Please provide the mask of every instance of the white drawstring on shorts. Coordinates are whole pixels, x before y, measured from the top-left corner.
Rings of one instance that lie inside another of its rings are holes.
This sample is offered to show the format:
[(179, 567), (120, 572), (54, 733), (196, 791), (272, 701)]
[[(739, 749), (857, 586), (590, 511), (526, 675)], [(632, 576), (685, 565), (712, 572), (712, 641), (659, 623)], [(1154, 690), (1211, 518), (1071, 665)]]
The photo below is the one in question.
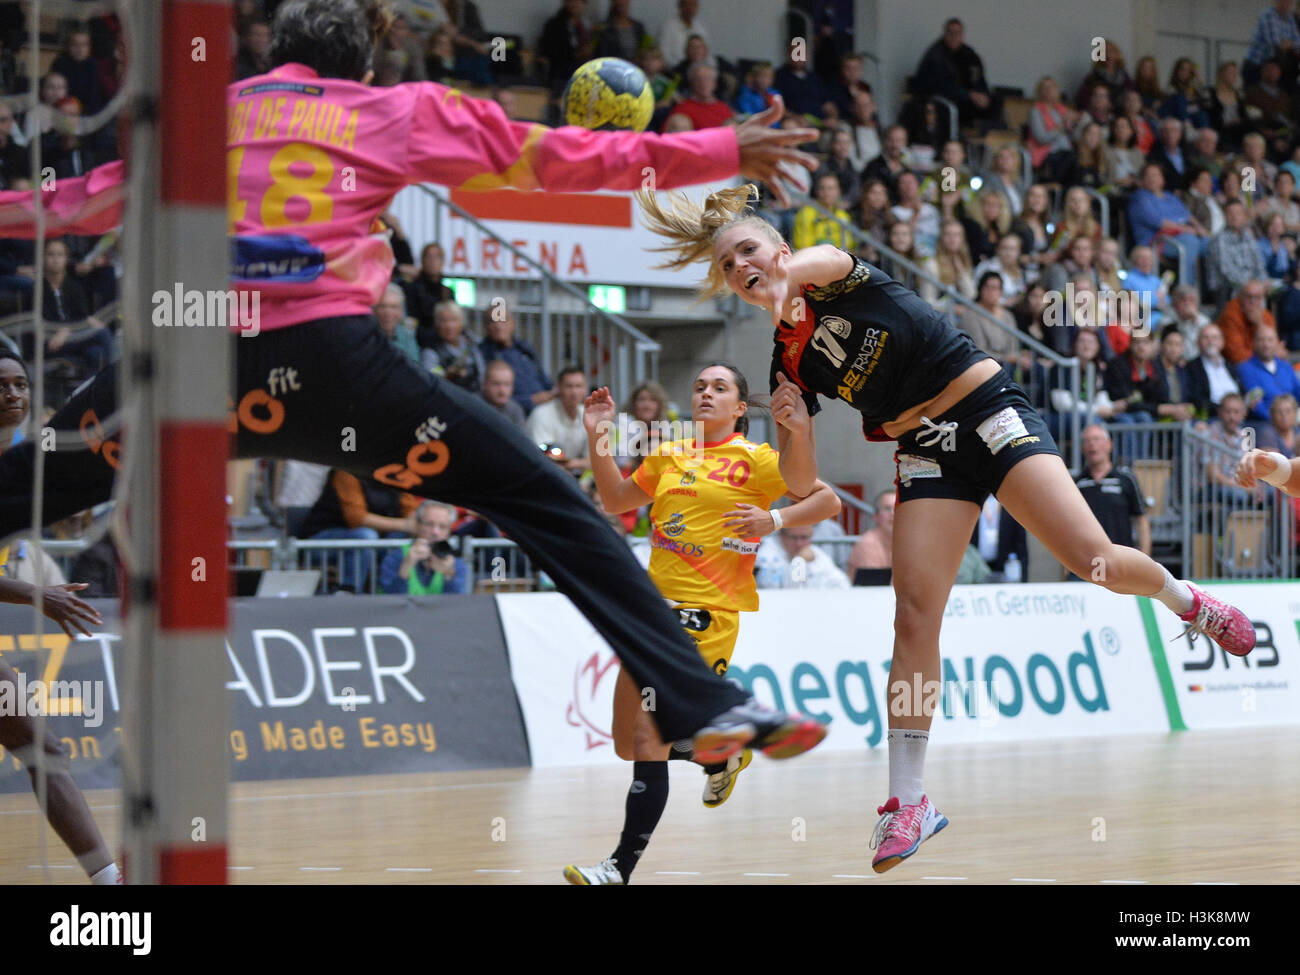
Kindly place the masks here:
[(927, 447), (936, 445), (943, 441), (942, 449), (950, 451), (955, 450), (955, 438), (958, 428), (958, 424), (955, 420), (944, 423), (936, 423), (927, 417), (921, 416), (921, 423), (925, 431), (918, 435), (917, 442), (919, 446)]

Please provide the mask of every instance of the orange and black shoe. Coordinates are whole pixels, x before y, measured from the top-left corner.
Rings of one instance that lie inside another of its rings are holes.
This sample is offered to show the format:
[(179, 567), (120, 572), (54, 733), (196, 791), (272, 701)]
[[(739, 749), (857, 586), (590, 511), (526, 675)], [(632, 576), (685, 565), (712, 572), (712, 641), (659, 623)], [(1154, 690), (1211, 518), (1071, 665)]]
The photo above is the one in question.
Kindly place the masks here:
[(797, 713), (780, 711), (761, 704), (753, 697), (716, 717), (694, 734), (695, 761), (706, 765), (724, 762), (746, 748), (760, 750), (770, 758), (779, 759), (790, 758), (812, 749), (825, 738), (827, 730), (820, 722)]

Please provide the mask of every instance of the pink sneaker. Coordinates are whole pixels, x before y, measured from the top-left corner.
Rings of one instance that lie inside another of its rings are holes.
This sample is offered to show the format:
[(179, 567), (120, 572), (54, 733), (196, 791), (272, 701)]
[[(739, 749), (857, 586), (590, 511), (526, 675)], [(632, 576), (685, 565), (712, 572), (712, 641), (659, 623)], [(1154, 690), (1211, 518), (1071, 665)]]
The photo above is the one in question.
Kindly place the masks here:
[(949, 821), (935, 810), (927, 795), (923, 796), (919, 804), (900, 806), (898, 797), (891, 797), (886, 804), (877, 808), (881, 817), (870, 842), (871, 848), (878, 849), (872, 864), (874, 872), (882, 873), (895, 866), (916, 852), (921, 843), (947, 826)]
[(1190, 634), (1192, 642), (1199, 633), (1207, 635), (1229, 653), (1239, 656), (1245, 656), (1254, 648), (1256, 641), (1255, 627), (1244, 613), (1232, 606), (1189, 584), (1194, 600), (1194, 605), (1190, 611), (1178, 618), (1190, 624), (1184, 635)]

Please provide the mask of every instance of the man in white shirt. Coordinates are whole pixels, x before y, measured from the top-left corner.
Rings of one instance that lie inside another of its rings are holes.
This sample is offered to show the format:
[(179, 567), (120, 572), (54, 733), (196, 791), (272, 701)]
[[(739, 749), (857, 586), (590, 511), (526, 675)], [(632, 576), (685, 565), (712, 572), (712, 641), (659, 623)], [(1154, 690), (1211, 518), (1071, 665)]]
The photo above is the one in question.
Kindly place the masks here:
[(539, 444), (549, 444), (563, 450), (563, 457), (558, 461), (569, 471), (577, 474), (591, 466), (587, 456), (588, 440), (583, 421), (583, 403), (589, 390), (585, 372), (580, 366), (566, 366), (560, 374), (556, 386), (559, 392), (556, 398), (537, 407), (528, 418), (527, 430), (529, 437)]
[[(1211, 322), (1201, 311), (1198, 289), (1188, 285), (1180, 285), (1171, 292), (1171, 301), (1172, 311), (1164, 324), (1176, 324), (1184, 338), (1185, 356), (1189, 362), (1199, 354), (1199, 336), (1202, 328)], [(1220, 334), (1220, 348), (1223, 342)]]
[(671, 18), (664, 24), (659, 37), (659, 46), (665, 65), (670, 70), (685, 60), (687, 41), (693, 35), (698, 35), (712, 50), (713, 44), (706, 26), (698, 19), (699, 0), (678, 0), (678, 16)]
[(841, 589), (850, 587), (849, 578), (835, 564), (831, 556), (819, 547), (812, 544), (813, 526), (798, 527), (785, 527), (763, 540), (756, 558), (756, 581), (759, 588)]

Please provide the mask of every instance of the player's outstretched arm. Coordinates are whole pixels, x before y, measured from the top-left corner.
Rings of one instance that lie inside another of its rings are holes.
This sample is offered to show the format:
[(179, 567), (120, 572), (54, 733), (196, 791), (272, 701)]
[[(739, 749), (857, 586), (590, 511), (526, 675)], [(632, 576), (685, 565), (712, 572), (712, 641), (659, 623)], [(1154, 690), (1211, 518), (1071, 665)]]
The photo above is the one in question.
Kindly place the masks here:
[(588, 456), (598, 492), (605, 510), (611, 514), (621, 514), (650, 503), (653, 499), (630, 477), (624, 478), (612, 454), (609, 436), (616, 406), (607, 387), (602, 387), (587, 397), (584, 403), (583, 422), (588, 435), (589, 447)]
[(512, 122), (497, 103), (468, 97), (434, 82), (408, 86), (416, 99), (409, 142), (408, 175), (413, 182), (437, 182), (468, 191), (506, 188), (566, 191), (665, 189), (723, 180), (740, 174), (766, 182), (782, 200), (788, 199), (778, 174), (780, 166), (801, 165), (811, 170), (818, 164), (816, 158), (794, 147), (817, 138), (815, 129), (771, 129), (784, 110), (779, 104), (735, 127), (723, 127), (670, 135), (628, 132), (595, 132), (575, 127), (550, 128), (537, 124)]
[(1300, 464), (1296, 464), (1276, 452), (1253, 449), (1245, 454), (1239, 462), (1236, 474), (1237, 483), (1243, 487), (1254, 488), (1258, 480), (1276, 487), (1291, 496), (1300, 496)]
[[(71, 583), (45, 587), (43, 591), (42, 606), (44, 614), (60, 626), (68, 637), (75, 636), (73, 628), (87, 636), (91, 635), (86, 624), (102, 626), (102, 619), (96, 609), (73, 593), (89, 588), (87, 583)], [(32, 584), (0, 576), (0, 602), (29, 605), (34, 604), (36, 589)]]
[(778, 385), (771, 398), (770, 409), (778, 425), (778, 443), (780, 472), (791, 494), (800, 497), (808, 497), (813, 493), (817, 480), (817, 464), (813, 422), (801, 390), (782, 373), (777, 372)]

